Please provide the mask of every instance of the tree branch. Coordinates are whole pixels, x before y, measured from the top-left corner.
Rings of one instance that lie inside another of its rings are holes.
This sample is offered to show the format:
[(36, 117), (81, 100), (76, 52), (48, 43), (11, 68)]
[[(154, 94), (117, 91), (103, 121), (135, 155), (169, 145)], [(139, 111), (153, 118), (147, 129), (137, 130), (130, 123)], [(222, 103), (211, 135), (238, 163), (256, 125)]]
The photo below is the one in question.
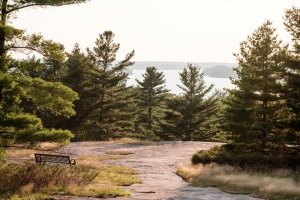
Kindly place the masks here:
[(18, 7), (13, 8), (9, 10), (8, 9), (6, 13), (8, 14), (15, 11), (26, 8), (36, 6), (48, 6), (51, 4), (45, 4), (36, 3), (32, 4), (29, 4)]
[(8, 14), (15, 11), (30, 7), (37, 6), (55, 6), (70, 5), (75, 3), (72, 1), (68, 3), (67, 2), (54, 4), (54, 5), (50, 3), (35, 3), (23, 5), (24, 6), (15, 7), (11, 9), (6, 11), (7, 15)]
[(10, 46), (6, 48), (6, 51), (13, 50), (21, 49), (25, 49), (30, 51), (34, 51), (42, 55), (42, 56), (46, 56), (42, 51), (36, 48), (28, 46)]

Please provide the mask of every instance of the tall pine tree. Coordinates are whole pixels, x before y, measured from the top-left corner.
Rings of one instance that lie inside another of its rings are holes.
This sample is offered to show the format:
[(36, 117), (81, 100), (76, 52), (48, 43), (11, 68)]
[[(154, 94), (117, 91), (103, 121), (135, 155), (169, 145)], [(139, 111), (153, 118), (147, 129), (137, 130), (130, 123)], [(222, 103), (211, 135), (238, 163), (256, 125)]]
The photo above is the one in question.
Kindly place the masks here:
[(285, 72), (286, 84), (284, 85), (285, 91), (285, 97), (288, 107), (292, 113), (288, 121), (289, 126), (296, 131), (292, 134), (298, 134), (298, 139), (300, 136), (300, 9), (295, 7), (286, 11), (284, 25), (285, 23), (286, 28), (292, 37), (293, 45), (293, 49), (291, 50), (289, 58), (287, 60), (287, 68)]
[(135, 93), (126, 86), (126, 81), (128, 77), (127, 68), (133, 64), (131, 60), (134, 55), (134, 51), (128, 53), (124, 59), (120, 61), (116, 61), (116, 56), (120, 46), (119, 44), (114, 42), (114, 33), (111, 31), (106, 31), (95, 41), (95, 46), (92, 50), (88, 49), (88, 55), (93, 64), (92, 69), (88, 71), (87, 77), (89, 81), (84, 84), (85, 90), (89, 93), (91, 98), (90, 101), (92, 105), (95, 109), (89, 114), (91, 118), (88, 122), (88, 126), (93, 129), (92, 132), (96, 133), (95, 137), (99, 139), (117, 137), (125, 134), (129, 134), (133, 132), (134, 124), (134, 119), (132, 119), (135, 115), (129, 112), (130, 106), (134, 104), (134, 99)]
[(188, 64), (180, 74), (180, 78), (182, 85), (179, 85), (182, 91), (180, 95), (171, 99), (167, 103), (168, 110), (165, 115), (165, 121), (161, 124), (162, 130), (162, 134), (173, 135), (178, 138), (189, 141), (195, 139), (206, 139), (212, 136), (215, 130), (212, 130), (210, 125), (216, 121), (211, 117), (216, 114), (218, 108), (217, 104), (218, 100), (218, 95), (215, 93), (209, 96), (209, 94), (213, 88), (213, 85), (206, 87), (203, 77), (204, 75), (196, 65)]
[(137, 97), (139, 101), (138, 105), (140, 109), (139, 116), (139, 122), (147, 129), (153, 133), (157, 128), (157, 122), (161, 120), (162, 114), (162, 110), (163, 102), (169, 90), (165, 89), (165, 85), (166, 81), (163, 72), (158, 72), (156, 67), (147, 67), (145, 74), (143, 74), (143, 81), (136, 80), (138, 84), (138, 89), (140, 92), (138, 97)]
[(286, 55), (287, 47), (282, 47), (281, 43), (277, 38), (271, 22), (267, 21), (251, 35), (248, 40), (241, 43), (239, 53), (235, 55), (238, 62), (238, 67), (234, 70), (237, 72), (238, 78), (232, 81), (236, 88), (229, 91), (229, 96), (225, 103), (227, 104), (224, 116), (224, 129), (230, 132), (233, 137), (232, 140), (237, 141), (251, 143), (260, 144), (262, 149), (265, 149), (267, 141), (274, 141), (275, 138), (280, 136), (280, 131), (278, 128), (280, 117), (278, 113), (282, 107), (282, 100), (281, 96), (282, 86), (282, 80), (280, 76), (283, 70), (283, 60)]

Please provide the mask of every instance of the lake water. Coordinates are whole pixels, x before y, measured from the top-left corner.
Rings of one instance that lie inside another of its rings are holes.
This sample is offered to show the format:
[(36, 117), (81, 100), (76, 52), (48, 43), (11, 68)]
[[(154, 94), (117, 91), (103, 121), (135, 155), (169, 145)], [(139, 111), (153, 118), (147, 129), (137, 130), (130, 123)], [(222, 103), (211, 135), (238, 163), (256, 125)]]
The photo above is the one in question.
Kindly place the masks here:
[[(166, 88), (170, 90), (172, 93), (176, 94), (180, 94), (181, 92), (180, 88), (176, 85), (181, 84), (179, 76), (179, 72), (183, 72), (180, 70), (159, 70), (159, 71), (164, 73), (166, 80)], [(214, 88), (217, 89), (221, 89), (226, 88), (230, 89), (234, 88), (234, 84), (233, 86), (228, 78), (214, 78), (206, 76), (204, 76), (204, 80), (207, 86), (211, 84), (214, 84)], [(133, 70), (133, 74), (129, 75), (129, 80), (127, 81), (128, 85), (132, 85), (136, 86), (137, 84), (135, 80), (137, 79), (141, 81), (143, 78), (142, 76), (145, 72), (145, 70)]]

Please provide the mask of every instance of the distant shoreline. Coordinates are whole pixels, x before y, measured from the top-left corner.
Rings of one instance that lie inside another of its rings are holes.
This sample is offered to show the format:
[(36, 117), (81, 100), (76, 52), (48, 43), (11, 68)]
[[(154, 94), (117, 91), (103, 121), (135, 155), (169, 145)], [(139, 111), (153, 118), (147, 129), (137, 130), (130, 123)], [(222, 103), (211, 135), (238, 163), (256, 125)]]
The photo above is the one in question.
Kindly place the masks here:
[[(236, 63), (232, 63), (210, 62), (199, 62), (197, 63), (192, 63), (200, 67), (204, 74), (204, 75), (208, 76), (212, 78), (230, 78), (228, 77), (236, 78), (237, 76), (236, 72), (232, 69), (238, 65)], [(175, 62), (161, 61), (163, 62), (157, 61), (137, 61), (130, 67), (129, 67), (128, 71), (129, 75), (133, 75), (133, 71), (142, 70), (140, 71), (145, 71), (147, 67), (152, 66), (156, 67), (158, 70), (162, 70), (179, 71), (184, 69), (184, 68), (187, 64), (187, 62)]]
[(135, 70), (144, 70), (148, 67), (151, 66), (155, 66), (157, 69), (162, 70), (181, 70), (185, 67), (186, 67), (188, 63), (190, 63), (194, 64), (198, 66), (202, 69), (205, 70), (203, 69), (211, 68), (217, 66), (225, 66), (231, 68), (236, 67), (237, 65), (237, 63), (218, 62), (187, 62), (159, 61), (136, 61), (133, 66), (130, 67), (130, 69)]
[[(176, 85), (180, 84), (180, 80), (179, 73), (182, 70), (166, 70), (160, 69), (160, 71), (163, 71), (165, 76), (166, 82), (166, 88), (170, 90), (171, 93), (175, 94), (179, 94), (182, 92), (180, 88)], [(206, 84), (207, 87), (211, 84), (215, 85), (214, 86), (214, 89), (222, 90), (223, 88), (230, 89), (234, 88), (234, 86), (231, 82), (229, 78), (222, 78), (210, 77), (206, 75), (204, 75), (204, 80)], [(139, 70), (132, 70), (131, 75), (130, 73), (129, 78), (127, 81), (127, 85), (134, 86), (136, 86), (136, 79), (140, 80), (144, 79), (142, 75), (146, 72), (142, 69), (137, 69)]]

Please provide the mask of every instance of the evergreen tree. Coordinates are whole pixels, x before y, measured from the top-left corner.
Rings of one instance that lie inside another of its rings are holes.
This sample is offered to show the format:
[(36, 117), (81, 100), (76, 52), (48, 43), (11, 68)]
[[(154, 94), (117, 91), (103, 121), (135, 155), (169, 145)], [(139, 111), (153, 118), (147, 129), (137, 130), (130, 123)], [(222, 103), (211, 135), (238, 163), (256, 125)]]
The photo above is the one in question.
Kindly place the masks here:
[(87, 77), (89, 81), (84, 84), (85, 90), (89, 93), (90, 101), (95, 109), (89, 114), (92, 120), (88, 120), (88, 126), (92, 129), (91, 131), (97, 133), (96, 137), (99, 139), (114, 137), (133, 132), (133, 121), (132, 117), (136, 116), (132, 113), (128, 112), (128, 107), (134, 103), (134, 97), (135, 95), (130, 88), (126, 86), (126, 82), (128, 75), (126, 71), (128, 66), (130, 66), (134, 63), (130, 60), (134, 57), (134, 51), (128, 53), (124, 59), (118, 62), (116, 60), (116, 55), (119, 49), (120, 45), (114, 42), (114, 33), (110, 31), (105, 31), (96, 41), (95, 46), (92, 50), (88, 49), (88, 56), (92, 61), (93, 65), (92, 69), (88, 72)]
[(7, 57), (7, 52), (13, 50), (27, 49), (28, 50), (36, 50), (35, 47), (42, 45), (37, 45), (36, 35), (30, 36), (25, 36), (24, 31), (15, 28), (11, 26), (7, 23), (10, 16), (14, 13), (26, 8), (33, 7), (61, 6), (85, 2), (88, 0), (2, 0), (0, 4), (1, 9), (0, 12), (1, 16), (0, 31), (0, 69), (1, 73), (7, 71), (6, 61)]
[(160, 121), (161, 113), (160, 115), (162, 104), (166, 95), (170, 90), (165, 89), (165, 85), (166, 81), (163, 72), (158, 72), (155, 67), (147, 67), (145, 74), (143, 74), (143, 81), (136, 80), (138, 84), (138, 88), (140, 92), (138, 97), (139, 101), (140, 113), (139, 122), (146, 125), (144, 127), (153, 132), (154, 128), (153, 127), (154, 124), (157, 124), (157, 121)]
[(283, 69), (283, 60), (286, 55), (287, 47), (282, 47), (281, 43), (277, 38), (271, 22), (267, 21), (261, 26), (249, 37), (247, 41), (242, 42), (240, 46), (240, 53), (235, 54), (238, 61), (238, 67), (234, 70), (237, 72), (238, 78), (231, 81), (237, 88), (229, 91), (229, 97), (225, 102), (227, 105), (224, 116), (224, 129), (228, 131), (232, 134), (235, 141), (241, 141), (251, 143), (261, 144), (263, 150), (268, 142), (280, 136), (280, 131), (278, 129), (280, 118), (278, 114), (282, 108), (282, 100), (281, 96), (282, 86), (282, 81), (280, 77)]
[(286, 66), (287, 68), (285, 72), (286, 84), (284, 85), (285, 91), (284, 95), (287, 103), (287, 107), (289, 108), (292, 113), (288, 119), (288, 123), (291, 128), (298, 132), (299, 137), (300, 135), (300, 78), (300, 9), (294, 7), (286, 11), (284, 25), (285, 23), (286, 28), (292, 37), (293, 45), (293, 49), (290, 54), (286, 62)]
[(209, 92), (213, 89), (213, 84), (206, 88), (203, 78), (203, 74), (197, 66), (190, 64), (188, 64), (180, 75), (180, 79), (183, 85), (179, 85), (183, 93), (178, 96), (171, 99), (167, 102), (167, 106), (169, 110), (165, 115), (165, 121), (161, 125), (163, 134), (171, 135), (175, 135), (175, 137), (188, 141), (194, 139), (205, 139), (211, 136), (215, 131), (211, 129), (211, 125), (216, 121), (212, 118), (216, 113), (218, 108), (217, 104), (218, 100), (218, 94), (215, 93), (208, 97)]
[[(36, 112), (48, 112), (54, 115), (69, 117), (75, 114), (72, 102), (78, 98), (77, 94), (69, 88), (57, 82), (48, 82), (40, 78), (37, 68), (39, 68), (41, 63), (36, 59), (17, 61), (10, 57), (8, 53), (16, 50), (24, 52), (29, 51), (35, 51), (44, 56), (44, 66), (51, 66), (56, 61), (63, 61), (64, 57), (63, 46), (50, 40), (44, 40), (41, 35), (25, 35), (23, 30), (16, 29), (8, 24), (9, 17), (14, 13), (22, 9), (35, 6), (58, 6), (84, 2), (84, 0), (28, 0), (24, 1), (18, 0), (14, 1), (8, 0), (2, 0), (0, 4), (1, 9), (0, 30), (0, 130), (1, 128), (0, 138), (1, 142), (7, 139), (11, 141), (33, 141), (54, 140), (64, 142), (72, 137), (71, 132), (66, 130), (45, 129), (41, 120), (36, 116)], [(34, 66), (37, 71), (30, 70), (30, 65)], [(27, 109), (29, 104), (32, 109)]]
[(84, 84), (89, 83), (88, 76), (89, 70), (91, 70), (93, 65), (91, 60), (81, 50), (78, 44), (75, 45), (71, 53), (67, 54), (68, 59), (65, 63), (65, 73), (62, 78), (62, 82), (66, 85), (71, 88), (79, 94), (79, 98), (75, 103), (74, 101), (75, 107), (76, 115), (72, 116), (71, 118), (62, 120), (58, 125), (59, 126), (73, 130), (75, 130), (82, 125), (83, 122), (86, 118), (95, 108), (90, 100), (90, 93), (86, 89)]

